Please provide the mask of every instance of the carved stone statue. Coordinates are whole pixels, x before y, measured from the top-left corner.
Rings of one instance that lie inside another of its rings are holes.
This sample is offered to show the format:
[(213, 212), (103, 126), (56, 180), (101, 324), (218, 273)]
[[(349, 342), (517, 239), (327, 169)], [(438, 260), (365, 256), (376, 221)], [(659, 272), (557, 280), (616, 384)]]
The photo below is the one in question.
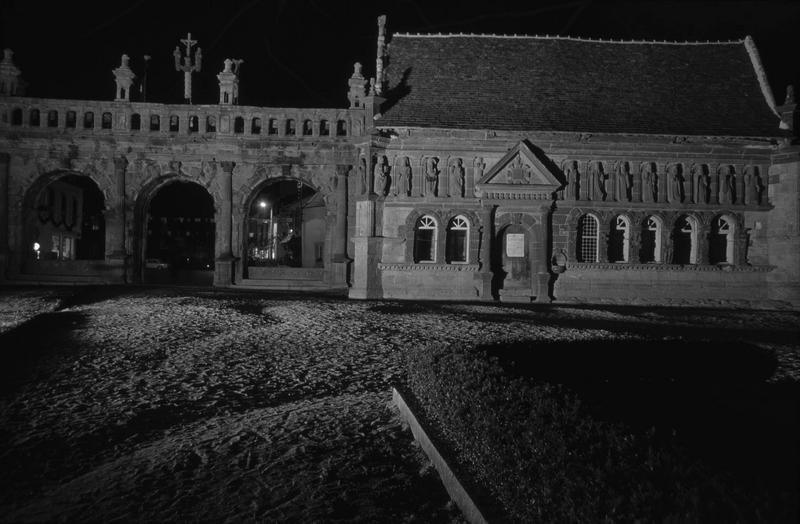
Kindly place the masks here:
[(450, 169), (450, 188), (451, 196), (456, 196), (463, 199), (465, 195), (465, 171), (462, 159), (458, 158)]
[(373, 172), (374, 178), (374, 190), (376, 194), (384, 196), (388, 193), (389, 179), (388, 173), (389, 169), (386, 156), (377, 156)]
[(758, 166), (747, 166), (744, 171), (745, 193), (745, 204), (760, 204), (763, 190), (763, 185)]
[(730, 204), (734, 202), (735, 196), (735, 178), (730, 165), (723, 165), (718, 169), (721, 197), (721, 203), (726, 204)]
[(403, 157), (402, 164), (397, 173), (396, 178), (396, 194), (400, 195), (411, 196), (412, 174), (413, 173), (409, 157)]
[(668, 174), (667, 174), (670, 185), (670, 201), (676, 203), (683, 202), (685, 193), (683, 183), (684, 183), (684, 179), (681, 165), (677, 163), (673, 163), (668, 168)]
[(598, 161), (592, 163), (590, 169), (590, 175), (592, 183), (592, 194), (591, 199), (596, 201), (605, 200), (607, 195), (605, 184), (606, 175), (604, 172), (602, 163)]
[(438, 196), (438, 178), (440, 172), (438, 168), (438, 158), (434, 157), (428, 157), (425, 162), (425, 177), (427, 189), (427, 194), (431, 196)]
[(691, 170), (691, 174), (693, 194), (695, 203), (708, 203), (709, 197), (710, 180), (708, 173), (702, 164), (693, 164)]
[(642, 193), (642, 202), (655, 202), (656, 181), (652, 163), (647, 162), (641, 165)]
[(563, 169), (566, 179), (565, 198), (569, 200), (577, 200), (579, 197), (578, 189), (579, 183), (579, 176), (577, 162), (573, 161), (568, 161)]
[(368, 190), (368, 186), (366, 172), (366, 158), (361, 157), (358, 163), (358, 172), (360, 188), (360, 194), (365, 194)]
[(616, 201), (625, 202), (630, 200), (631, 176), (629, 162), (621, 161), (615, 165), (615, 193)]

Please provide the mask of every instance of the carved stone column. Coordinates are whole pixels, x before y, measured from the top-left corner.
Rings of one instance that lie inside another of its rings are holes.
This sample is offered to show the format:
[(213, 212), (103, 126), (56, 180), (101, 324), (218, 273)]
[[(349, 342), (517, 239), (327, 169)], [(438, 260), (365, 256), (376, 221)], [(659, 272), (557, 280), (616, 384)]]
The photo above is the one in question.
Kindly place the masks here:
[(631, 227), (629, 234), (629, 245), (628, 262), (634, 264), (640, 262), (640, 254), (642, 238), (642, 229), (641, 220), (632, 220)]
[(336, 165), (336, 212), (335, 225), (333, 237), (333, 250), (331, 283), (336, 284), (346, 285), (348, 281), (348, 271), (350, 260), (347, 256), (348, 231), (347, 226), (348, 202), (348, 175), (352, 168), (350, 165)]
[(110, 241), (111, 252), (109, 255), (109, 263), (116, 266), (122, 266), (120, 278), (127, 283), (127, 263), (128, 255), (127, 251), (126, 210), (127, 206), (126, 199), (126, 175), (128, 160), (123, 156), (114, 158), (115, 199), (116, 203), (113, 214), (113, 222), (107, 225), (107, 237)]
[(232, 216), (232, 179), (235, 162), (224, 160), (221, 164), (222, 169), (221, 192), (220, 213), (217, 231), (220, 237), (219, 245), (219, 253), (216, 259), (215, 279), (214, 286), (229, 286), (233, 284), (235, 258), (233, 253), (232, 244), (233, 237), (232, 232), (233, 225)]
[(349, 298), (359, 299), (382, 298), (381, 274), (378, 265), (381, 259), (382, 246), (383, 238), (375, 235), (375, 223), (376, 203), (374, 198), (356, 202), (356, 230), (353, 238), (354, 246), (354, 255), (352, 285), (349, 291)]
[(704, 222), (698, 222), (697, 241), (696, 264), (701, 265), (709, 265), (709, 228)]
[(491, 285), (493, 276), (491, 266), (492, 244), (494, 237), (494, 206), (489, 206), (480, 208), (479, 214), (481, 225), (480, 233), (479, 272), (479, 277), (481, 281), (481, 297), (485, 299), (492, 299), (492, 293)]
[(552, 204), (541, 207), (538, 220), (534, 226), (534, 238), (531, 252), (536, 257), (531, 260), (532, 284), (536, 287), (532, 290), (535, 294), (535, 301), (538, 302), (550, 303), (549, 285), (551, 275), (549, 271), (550, 263), (550, 254), (547, 248), (548, 244), (548, 225)]
[(603, 263), (608, 263), (608, 243), (610, 232), (610, 225), (606, 217), (602, 217), (599, 221), (598, 234), (598, 262)]
[(10, 155), (7, 153), (0, 153), (0, 280), (5, 280), (8, 263), (9, 253), (9, 247), (8, 243), (9, 235), (8, 229), (9, 225), (9, 185)]

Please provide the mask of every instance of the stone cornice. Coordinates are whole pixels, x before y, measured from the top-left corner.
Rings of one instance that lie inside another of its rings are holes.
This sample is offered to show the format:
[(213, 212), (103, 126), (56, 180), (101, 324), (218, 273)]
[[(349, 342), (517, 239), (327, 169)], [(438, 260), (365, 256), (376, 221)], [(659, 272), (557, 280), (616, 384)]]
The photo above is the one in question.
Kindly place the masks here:
[(765, 265), (737, 266), (727, 265), (681, 265), (677, 264), (643, 263), (590, 263), (568, 262), (566, 266), (567, 270), (585, 271), (596, 270), (639, 271), (677, 271), (681, 272), (688, 271), (731, 272), (770, 272), (777, 266)]
[(383, 270), (408, 272), (411, 271), (438, 271), (461, 272), (479, 272), (479, 264), (442, 264), (432, 263), (428, 264), (424, 263), (378, 263), (378, 269)]

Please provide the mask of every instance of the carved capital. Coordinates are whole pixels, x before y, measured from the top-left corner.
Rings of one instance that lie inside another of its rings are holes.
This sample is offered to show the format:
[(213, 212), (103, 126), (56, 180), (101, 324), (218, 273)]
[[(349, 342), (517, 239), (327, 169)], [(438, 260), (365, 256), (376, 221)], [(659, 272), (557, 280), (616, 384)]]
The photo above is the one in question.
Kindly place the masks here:
[(232, 174), (232, 172), (236, 164), (235, 162), (231, 161), (221, 161), (220, 164), (222, 168), (225, 173)]
[(115, 170), (119, 172), (119, 171), (123, 171), (126, 169), (129, 162), (125, 156), (120, 156), (122, 157), (114, 157), (114, 162)]
[(353, 168), (354, 167), (348, 164), (340, 164), (336, 166), (336, 172), (337, 176), (342, 177), (346, 177)]

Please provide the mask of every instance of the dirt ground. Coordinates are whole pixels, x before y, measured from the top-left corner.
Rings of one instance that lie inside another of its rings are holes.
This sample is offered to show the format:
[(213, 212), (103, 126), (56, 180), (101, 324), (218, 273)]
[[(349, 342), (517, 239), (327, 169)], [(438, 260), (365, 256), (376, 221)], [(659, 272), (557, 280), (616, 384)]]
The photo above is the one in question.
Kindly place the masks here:
[(800, 379), (799, 314), (785, 311), (718, 310), (362, 301), (350, 301), (337, 297), (159, 288), (105, 287), (97, 288), (0, 288), (0, 521), (85, 520), (191, 521), (196, 520), (307, 522), (461, 522), (460, 515), (391, 403), (390, 386), (405, 379), (405, 348), (425, 342), (452, 344), (469, 342), (627, 340), (645, 337), (680, 338), (684, 332), (716, 339), (744, 340), (775, 357), (769, 381), (794, 383)]

